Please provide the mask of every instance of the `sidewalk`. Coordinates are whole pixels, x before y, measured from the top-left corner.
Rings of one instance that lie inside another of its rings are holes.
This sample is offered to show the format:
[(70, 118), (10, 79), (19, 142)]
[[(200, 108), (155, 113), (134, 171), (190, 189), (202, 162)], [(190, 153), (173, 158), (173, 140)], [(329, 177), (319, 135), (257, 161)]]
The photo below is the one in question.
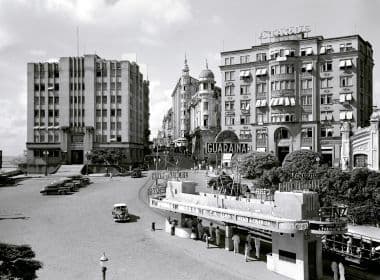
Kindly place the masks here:
[(154, 241), (158, 243), (167, 250), (181, 251), (184, 254), (198, 260), (214, 269), (224, 271), (227, 275), (231, 275), (231, 279), (270, 280), (283, 280), (290, 279), (286, 277), (267, 270), (265, 261), (260, 260), (255, 260), (253, 259), (246, 262), (243, 254), (234, 255), (233, 251), (228, 251), (223, 248), (219, 248), (215, 245), (211, 243), (209, 249), (206, 248), (206, 243), (199, 240), (185, 239), (174, 236), (172, 236), (164, 231), (164, 219), (157, 224), (156, 228), (163, 230), (149, 231), (149, 234)]

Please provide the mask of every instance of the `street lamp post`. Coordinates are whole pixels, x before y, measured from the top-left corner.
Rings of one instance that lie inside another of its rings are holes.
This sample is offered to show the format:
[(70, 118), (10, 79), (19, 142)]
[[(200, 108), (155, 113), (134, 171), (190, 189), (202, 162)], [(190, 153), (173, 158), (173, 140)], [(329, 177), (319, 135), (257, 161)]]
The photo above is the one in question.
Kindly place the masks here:
[(48, 158), (49, 152), (48, 150), (44, 150), (43, 153), (45, 161), (45, 176), (47, 176), (48, 172), (47, 170), (48, 166)]
[(104, 252), (100, 259), (100, 263), (102, 274), (102, 279), (105, 280), (106, 280), (106, 269), (107, 271), (106, 263), (109, 259), (106, 256)]
[(85, 155), (86, 157), (86, 175), (88, 175), (88, 162), (89, 162), (88, 158), (91, 153), (89, 152), (91, 151), (86, 151)]

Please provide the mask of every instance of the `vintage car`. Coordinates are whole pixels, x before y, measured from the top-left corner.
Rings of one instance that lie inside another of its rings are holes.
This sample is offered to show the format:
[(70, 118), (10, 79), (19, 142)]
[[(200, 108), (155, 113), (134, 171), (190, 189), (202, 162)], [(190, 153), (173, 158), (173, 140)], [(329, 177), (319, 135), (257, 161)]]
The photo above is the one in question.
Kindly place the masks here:
[(140, 178), (142, 177), (142, 173), (140, 169), (134, 169), (132, 172), (131, 177), (134, 178)]
[(126, 222), (130, 220), (130, 215), (129, 217), (128, 209), (125, 203), (116, 203), (118, 204), (114, 204), (112, 213), (114, 221), (117, 222)]
[(65, 186), (65, 183), (60, 180), (61, 181), (57, 181), (53, 182), (47, 186), (44, 187), (40, 192), (41, 194), (46, 195), (55, 194), (64, 195), (68, 194), (72, 192), (71, 188), (67, 186)]
[(80, 175), (74, 175), (76, 176), (71, 176), (72, 182), (78, 183), (79, 187), (84, 187), (90, 184), (91, 182), (88, 177)]

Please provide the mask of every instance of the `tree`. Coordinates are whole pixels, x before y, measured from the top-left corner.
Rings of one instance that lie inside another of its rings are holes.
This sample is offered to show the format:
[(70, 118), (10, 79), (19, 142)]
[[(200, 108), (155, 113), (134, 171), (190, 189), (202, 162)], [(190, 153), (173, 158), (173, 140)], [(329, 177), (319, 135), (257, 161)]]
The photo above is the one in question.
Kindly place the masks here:
[[(265, 170), (269, 170), (275, 167), (279, 167), (279, 162), (275, 156), (269, 153), (261, 152), (251, 152), (240, 157), (240, 161), (239, 165), (240, 171), (246, 178), (253, 179), (257, 178), (263, 175)], [(233, 161), (236, 162), (236, 160)]]
[(309, 150), (297, 150), (290, 153), (286, 156), (282, 164), (284, 171), (290, 174), (299, 173), (314, 173), (320, 164), (321, 156), (316, 152)]
[(36, 260), (33, 260), (35, 254), (29, 245), (15, 245), (0, 243), (0, 279), (16, 279), (31, 280), (37, 278), (36, 273), (38, 269), (42, 268), (42, 263)]

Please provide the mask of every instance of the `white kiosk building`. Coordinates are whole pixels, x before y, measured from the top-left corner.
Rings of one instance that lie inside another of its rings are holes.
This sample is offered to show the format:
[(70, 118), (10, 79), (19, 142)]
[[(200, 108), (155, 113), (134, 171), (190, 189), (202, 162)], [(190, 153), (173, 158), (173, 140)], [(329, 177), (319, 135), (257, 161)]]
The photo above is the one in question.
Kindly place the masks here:
[(150, 206), (156, 208), (169, 211), (178, 218), (178, 225), (175, 232), (182, 237), (190, 237), (191, 229), (185, 227), (185, 218), (191, 216), (214, 221), (225, 226), (225, 242), (226, 250), (232, 250), (232, 236), (234, 227), (244, 228), (254, 236), (256, 245), (266, 237), (272, 242), (272, 252), (267, 255), (267, 268), (272, 271), (286, 276), (292, 279), (301, 280), (318, 279), (322, 278), (322, 254), (321, 235), (338, 234), (346, 232), (346, 221), (333, 213), (337, 213), (340, 211), (331, 211), (327, 218), (321, 212), (317, 193), (309, 190), (287, 191), (276, 191), (273, 199), (268, 200), (262, 197), (258, 198), (249, 198), (207, 193), (195, 193), (195, 183), (189, 182), (168, 181), (165, 196), (150, 198)]

